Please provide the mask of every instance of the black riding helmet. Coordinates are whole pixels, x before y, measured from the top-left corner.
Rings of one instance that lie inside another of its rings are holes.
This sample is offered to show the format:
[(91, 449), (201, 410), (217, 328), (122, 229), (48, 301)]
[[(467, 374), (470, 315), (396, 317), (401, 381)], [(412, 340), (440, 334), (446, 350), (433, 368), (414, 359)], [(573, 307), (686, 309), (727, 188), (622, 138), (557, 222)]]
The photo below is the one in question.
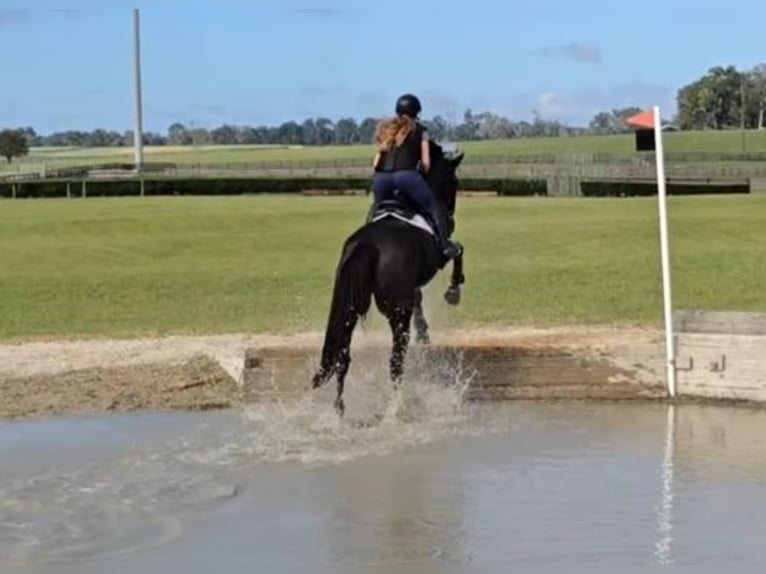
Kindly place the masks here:
[(420, 101), (414, 94), (404, 94), (397, 99), (396, 106), (396, 115), (405, 115), (415, 119), (420, 113), (422, 109)]

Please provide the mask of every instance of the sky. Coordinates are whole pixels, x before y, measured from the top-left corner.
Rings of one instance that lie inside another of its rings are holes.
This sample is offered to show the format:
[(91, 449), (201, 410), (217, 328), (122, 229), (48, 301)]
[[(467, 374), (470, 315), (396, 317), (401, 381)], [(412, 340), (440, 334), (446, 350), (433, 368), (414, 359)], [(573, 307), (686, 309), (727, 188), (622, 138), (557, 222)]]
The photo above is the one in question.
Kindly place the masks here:
[(273, 0), (201, 2), (169, 0), (130, 3), (119, 0), (80, 1), (77, 8), (62, 9), (50, 0), (0, 0), (0, 127), (32, 126), (40, 133), (71, 129), (131, 129), (133, 120), (132, 8), (140, 8), (144, 130), (163, 132), (176, 120), (190, 127), (213, 127), (223, 123), (269, 125), (312, 117), (377, 117), (391, 113), (397, 95), (414, 91), (423, 101), (425, 119), (438, 115), (459, 122), (465, 109), (500, 113), (513, 121), (530, 120), (535, 113), (573, 125), (586, 125), (596, 112), (615, 107), (660, 105), (665, 118), (674, 113), (677, 88), (700, 77), (710, 66), (731, 64), (745, 68), (766, 60), (761, 41), (766, 2), (735, 0), (713, 6), (711, 0), (647, 0), (623, 3), (613, 0), (317, 0)]

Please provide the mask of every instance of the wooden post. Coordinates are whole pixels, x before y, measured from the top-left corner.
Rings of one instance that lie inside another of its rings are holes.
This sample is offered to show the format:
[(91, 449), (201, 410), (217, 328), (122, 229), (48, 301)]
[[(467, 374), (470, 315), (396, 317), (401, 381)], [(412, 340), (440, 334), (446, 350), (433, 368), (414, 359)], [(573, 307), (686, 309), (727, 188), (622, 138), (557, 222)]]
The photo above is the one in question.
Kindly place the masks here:
[(81, 183), (81, 194), (82, 198), (86, 198), (87, 196), (87, 182), (84, 178)]
[(757, 195), (766, 194), (766, 178), (751, 177), (749, 181), (749, 188), (750, 194), (755, 194)]
[(71, 198), (71, 182), (67, 181), (66, 186), (66, 196), (68, 199)]
[(145, 193), (145, 183), (143, 178), (142, 178), (139, 180), (140, 184), (140, 196), (143, 197), (144, 197)]
[(582, 195), (581, 182), (580, 178), (573, 176), (556, 174), (547, 178), (547, 195), (552, 196), (578, 196)]
[(766, 367), (766, 313), (727, 311), (685, 311), (676, 311), (678, 359), (676, 367), (680, 394), (723, 399), (740, 399), (766, 402), (766, 383), (762, 375)]
[(12, 199), (16, 199), (17, 193), (17, 188), (15, 183), (12, 183), (11, 185), (12, 195)]

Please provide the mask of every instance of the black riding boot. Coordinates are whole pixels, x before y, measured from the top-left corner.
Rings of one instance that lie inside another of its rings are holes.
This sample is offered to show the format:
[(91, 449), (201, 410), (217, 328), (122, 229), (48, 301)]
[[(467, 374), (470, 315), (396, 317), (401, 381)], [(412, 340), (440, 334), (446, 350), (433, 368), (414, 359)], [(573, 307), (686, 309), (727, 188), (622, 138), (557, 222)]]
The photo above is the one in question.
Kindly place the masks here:
[(442, 209), (437, 208), (436, 212), (434, 216), (436, 227), (437, 240), (443, 255), (448, 259), (452, 259), (458, 256), (462, 253), (462, 247), (460, 244), (449, 239), (449, 227), (446, 214)]

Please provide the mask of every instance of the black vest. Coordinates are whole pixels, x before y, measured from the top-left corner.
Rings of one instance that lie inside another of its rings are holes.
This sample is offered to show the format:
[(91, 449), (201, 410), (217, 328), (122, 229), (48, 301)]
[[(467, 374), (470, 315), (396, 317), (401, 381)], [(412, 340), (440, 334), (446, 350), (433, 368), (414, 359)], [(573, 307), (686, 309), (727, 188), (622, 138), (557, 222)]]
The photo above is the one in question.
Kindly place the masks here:
[(381, 151), (380, 159), (378, 163), (378, 170), (388, 172), (417, 169), (418, 165), (421, 160), (421, 145), (424, 129), (419, 123), (416, 123), (414, 128), (407, 137), (401, 146), (395, 147), (389, 151)]

